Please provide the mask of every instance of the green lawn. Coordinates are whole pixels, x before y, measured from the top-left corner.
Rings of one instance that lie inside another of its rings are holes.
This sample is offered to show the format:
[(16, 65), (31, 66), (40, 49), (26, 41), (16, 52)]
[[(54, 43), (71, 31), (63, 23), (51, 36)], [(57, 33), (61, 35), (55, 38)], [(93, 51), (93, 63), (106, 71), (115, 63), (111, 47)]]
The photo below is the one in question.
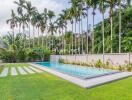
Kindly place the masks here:
[(34, 74), (22, 76), (20, 75), (13, 77), (14, 76), (9, 76), (5, 78), (0, 78), (0, 100), (132, 100), (132, 77), (122, 80), (111, 83), (93, 88), (89, 89), (84, 89), (77, 86), (69, 82), (59, 78), (46, 72), (45, 72), (41, 74)]

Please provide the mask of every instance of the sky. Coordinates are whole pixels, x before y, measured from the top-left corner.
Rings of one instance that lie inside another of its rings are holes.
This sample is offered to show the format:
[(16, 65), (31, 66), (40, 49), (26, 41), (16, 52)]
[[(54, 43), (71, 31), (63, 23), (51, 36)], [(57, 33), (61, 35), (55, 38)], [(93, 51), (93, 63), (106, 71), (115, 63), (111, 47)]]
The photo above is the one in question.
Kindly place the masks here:
[[(0, 34), (2, 35), (7, 34), (10, 30), (11, 32), (11, 30), (9, 25), (7, 25), (6, 20), (10, 18), (11, 10), (12, 9), (16, 11), (17, 10), (17, 6), (14, 3), (14, 1), (19, 1), (17, 0), (0, 0)], [(69, 0), (29, 0), (31, 1), (33, 6), (37, 7), (37, 8), (41, 13), (45, 7), (46, 8), (52, 10), (57, 14), (61, 13), (62, 10), (70, 7)], [(97, 12), (96, 10), (95, 24), (101, 21), (102, 20), (101, 15), (98, 10)], [(91, 16), (92, 10), (90, 10), (89, 13), (89, 23), (92, 24), (92, 14)], [(84, 19), (83, 23), (84, 21), (83, 27), (84, 25), (84, 31), (86, 27), (85, 28), (86, 24), (86, 22)], [(68, 25), (68, 29), (70, 30), (71, 29), (71, 25)], [(105, 15), (105, 17), (108, 17), (108, 11)], [(16, 31), (18, 31), (17, 29)]]

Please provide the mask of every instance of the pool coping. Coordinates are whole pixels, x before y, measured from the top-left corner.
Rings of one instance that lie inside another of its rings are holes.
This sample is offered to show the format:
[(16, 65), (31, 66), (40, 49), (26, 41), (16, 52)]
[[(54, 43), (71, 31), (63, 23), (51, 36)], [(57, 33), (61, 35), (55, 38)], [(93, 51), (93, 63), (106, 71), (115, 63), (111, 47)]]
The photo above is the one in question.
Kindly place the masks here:
[(37, 68), (45, 71), (59, 77), (75, 84), (81, 87), (86, 88), (90, 88), (104, 84), (109, 83), (113, 81), (119, 80), (127, 77), (132, 76), (132, 72), (122, 72), (113, 74), (107, 75), (102, 76), (88, 79), (84, 79), (86, 80), (73, 76), (71, 76), (71, 75), (60, 72), (57, 71), (46, 67), (42, 67), (42, 65), (35, 64), (33, 63), (28, 63), (31, 65)]

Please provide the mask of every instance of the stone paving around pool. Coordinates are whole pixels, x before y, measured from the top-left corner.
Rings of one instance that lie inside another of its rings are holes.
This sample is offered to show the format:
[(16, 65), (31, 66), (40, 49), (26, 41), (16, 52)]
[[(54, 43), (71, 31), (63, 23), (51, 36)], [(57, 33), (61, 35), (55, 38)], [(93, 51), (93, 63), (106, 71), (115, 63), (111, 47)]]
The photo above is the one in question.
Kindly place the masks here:
[(18, 67), (7, 67), (3, 68), (2, 72), (0, 73), (0, 77), (5, 77), (10, 75), (11, 76), (24, 75), (31, 74), (40, 73), (44, 72), (42, 70), (35, 68), (32, 66), (27, 66), (29, 67), (25, 66), (21, 67), (22, 66)]

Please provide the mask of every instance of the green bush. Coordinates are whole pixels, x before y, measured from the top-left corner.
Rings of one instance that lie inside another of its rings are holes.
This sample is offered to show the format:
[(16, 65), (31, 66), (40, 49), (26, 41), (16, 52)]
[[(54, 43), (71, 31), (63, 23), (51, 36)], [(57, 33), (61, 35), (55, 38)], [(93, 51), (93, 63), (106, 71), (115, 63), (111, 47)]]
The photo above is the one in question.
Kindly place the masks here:
[(65, 63), (64, 59), (61, 59), (60, 57), (59, 62), (60, 63)]
[(104, 65), (103, 64), (100, 59), (95, 63), (95, 66), (100, 68)]

